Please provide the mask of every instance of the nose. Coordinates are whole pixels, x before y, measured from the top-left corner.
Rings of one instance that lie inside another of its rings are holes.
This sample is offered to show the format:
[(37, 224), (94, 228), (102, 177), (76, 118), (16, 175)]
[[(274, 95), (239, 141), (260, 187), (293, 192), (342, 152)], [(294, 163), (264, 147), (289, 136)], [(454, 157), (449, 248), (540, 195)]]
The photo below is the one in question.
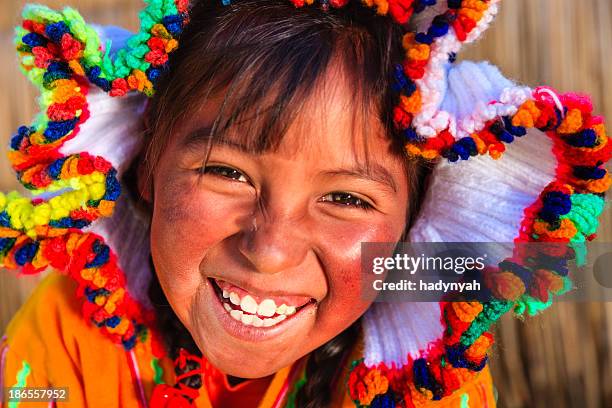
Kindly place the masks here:
[(261, 273), (273, 274), (296, 267), (302, 264), (307, 254), (309, 246), (303, 221), (287, 215), (275, 216), (259, 213), (254, 216), (241, 231), (238, 243), (238, 251), (251, 263), (255, 270)]

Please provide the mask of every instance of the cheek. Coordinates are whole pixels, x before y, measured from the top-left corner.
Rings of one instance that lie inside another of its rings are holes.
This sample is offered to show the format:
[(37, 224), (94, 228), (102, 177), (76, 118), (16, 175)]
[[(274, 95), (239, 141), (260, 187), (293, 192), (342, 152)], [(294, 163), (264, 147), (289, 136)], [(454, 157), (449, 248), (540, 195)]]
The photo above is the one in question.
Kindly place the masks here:
[(238, 214), (245, 210), (220, 198), (214, 194), (202, 194), (193, 180), (182, 180), (176, 178), (171, 180), (160, 180), (160, 188), (156, 189), (151, 227), (151, 249), (156, 271), (170, 301), (172, 302), (171, 298), (181, 299), (181, 303), (188, 303), (204, 280), (199, 267), (211, 248), (236, 231), (236, 218), (230, 218), (227, 214)]
[(364, 296), (361, 253), (362, 242), (396, 242), (403, 231), (396, 226), (403, 224), (389, 222), (385, 220), (379, 222), (373, 221), (369, 223), (358, 223), (330, 228), (328, 232), (322, 234), (323, 239), (319, 242), (325, 242), (325, 246), (321, 248), (321, 259), (325, 267), (328, 284), (328, 293), (325, 299), (321, 302), (318, 312), (318, 329), (322, 333), (338, 333), (348, 326), (362, 315), (372, 303), (372, 298)]

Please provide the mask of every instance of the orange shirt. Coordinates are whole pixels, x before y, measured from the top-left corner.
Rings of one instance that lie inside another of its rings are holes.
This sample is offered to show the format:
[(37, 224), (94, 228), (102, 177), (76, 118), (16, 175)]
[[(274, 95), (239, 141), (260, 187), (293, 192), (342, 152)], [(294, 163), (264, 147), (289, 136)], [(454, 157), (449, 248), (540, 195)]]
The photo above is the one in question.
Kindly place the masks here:
[[(68, 387), (68, 402), (57, 402), (58, 407), (144, 407), (158, 382), (174, 384), (173, 362), (167, 358), (157, 359), (153, 356), (150, 341), (140, 342), (129, 352), (114, 344), (95, 327), (84, 320), (79, 300), (75, 297), (76, 283), (67, 277), (52, 271), (39, 285), (10, 323), (0, 349), (0, 386), (5, 387)], [(250, 380), (233, 387), (229, 385), (224, 375), (206, 375), (196, 405), (203, 408), (222, 407), (249, 407), (268, 408), (285, 406), (294, 384), (302, 373), (304, 361), (300, 360), (289, 367), (285, 367), (272, 376), (257, 380)], [(489, 370), (485, 368), (474, 380), (442, 401), (425, 405), (429, 407), (496, 407)], [(344, 386), (345, 381), (339, 380), (333, 403), (334, 407), (355, 407)], [(4, 398), (1, 407), (49, 407), (49, 403), (36, 403), (8, 404)], [(352, 357), (359, 358), (361, 351), (360, 343), (344, 368), (343, 376), (347, 375)], [(467, 400), (470, 405), (462, 405)]]

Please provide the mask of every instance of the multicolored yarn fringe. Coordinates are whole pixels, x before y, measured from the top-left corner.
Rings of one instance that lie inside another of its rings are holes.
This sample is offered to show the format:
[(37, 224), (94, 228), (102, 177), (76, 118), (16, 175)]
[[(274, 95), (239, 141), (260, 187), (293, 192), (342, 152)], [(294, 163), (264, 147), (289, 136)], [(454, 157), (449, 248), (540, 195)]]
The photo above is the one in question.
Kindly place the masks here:
[[(17, 47), (25, 74), (40, 89), (40, 113), (32, 125), (20, 127), (11, 142), (9, 158), (20, 182), (36, 196), (28, 199), (15, 192), (0, 195), (0, 266), (33, 274), (50, 267), (68, 274), (79, 283), (78, 295), (84, 299), (83, 314), (113, 340), (129, 350), (148, 337), (152, 318), (127, 294), (125, 277), (118, 265), (117, 257), (100, 236), (82, 230), (100, 217), (110, 217), (121, 191), (115, 168), (106, 159), (83, 152), (66, 156), (61, 151), (62, 146), (77, 135), (80, 126), (88, 119), (87, 94), (91, 83), (114, 97), (134, 90), (150, 96), (168, 63), (168, 54), (178, 47), (178, 38), (188, 19), (188, 0), (151, 0), (141, 15), (141, 31), (129, 40), (126, 47), (111, 55), (111, 44), (102, 44), (93, 28), (87, 25), (76, 11), (69, 8), (60, 13), (41, 6), (26, 6), (23, 26), (17, 30)], [(512, 89), (465, 125), (437, 109), (442, 96), (434, 85), (444, 63), (453, 59), (456, 48), (480, 35), (495, 13), (497, 0), (448, 0), (448, 11), (434, 18), (428, 30), (403, 36), (406, 60), (395, 68), (395, 86), (400, 102), (394, 111), (395, 122), (405, 135), (407, 151), (430, 159), (441, 156), (453, 161), (487, 153), (498, 159), (508, 143), (526, 134), (528, 128), (537, 128), (551, 137), (558, 162), (555, 181), (544, 190), (537, 201), (527, 209), (516, 243), (537, 242), (568, 243), (575, 251), (581, 243), (593, 239), (603, 205), (603, 193), (610, 187), (610, 177), (603, 165), (611, 158), (611, 146), (601, 118), (592, 115), (592, 107), (588, 99), (571, 94), (559, 96), (547, 87), (534, 90)], [(446, 329), (443, 337), (422, 356), (401, 367), (369, 366), (356, 360), (348, 380), (349, 393), (358, 406), (395, 406), (416, 407), (451, 394), (485, 367), (488, 351), (494, 340), (489, 327), (506, 312), (534, 314), (550, 305), (552, 296), (570, 288), (565, 263), (546, 269), (531, 270), (525, 253), (518, 252), (489, 272), (487, 283), (495, 299), (489, 302), (450, 302), (440, 304)], [(365, 5), (405, 26), (412, 15), (436, 4), (436, 0), (363, 0)], [(349, 0), (324, 0), (324, 7), (343, 7)], [(314, 0), (290, 0), (297, 7), (313, 4)], [(555, 250), (537, 256), (565, 256)], [(168, 392), (172, 387), (158, 388)]]
[[(348, 381), (349, 390), (357, 406), (372, 406), (378, 399), (383, 398), (393, 402), (392, 406), (419, 407), (432, 400), (438, 400), (460, 388), (463, 383), (474, 377), (486, 364), (488, 348), (494, 343), (490, 328), (504, 313), (512, 310), (519, 315), (534, 315), (552, 304), (552, 295), (561, 294), (571, 288), (567, 262), (571, 259), (582, 262), (575, 254), (585, 242), (594, 239), (599, 217), (604, 207), (603, 194), (610, 188), (611, 179), (604, 165), (612, 156), (612, 144), (605, 131), (602, 118), (592, 115), (593, 108), (589, 99), (575, 94), (558, 95), (549, 88), (538, 88), (533, 93), (533, 98), (525, 102), (513, 116), (500, 118), (490, 122), (485, 129), (454, 153), (464, 158), (489, 151), (501, 153), (505, 144), (525, 135), (528, 128), (536, 128), (546, 133), (553, 141), (553, 151), (558, 161), (555, 180), (546, 187), (534, 204), (526, 209), (519, 233), (515, 240), (515, 253), (496, 267), (486, 271), (485, 282), (495, 299), (488, 302), (456, 302), (440, 303), (445, 329), (443, 339), (426, 351), (424, 357), (413, 360), (403, 367), (388, 367), (384, 364), (369, 368), (362, 362), (356, 362)], [(522, 244), (535, 242), (543, 244), (531, 247)], [(548, 263), (540, 262), (547, 257)], [(545, 269), (540, 265), (551, 265)]]
[(11, 150), (8, 155), (19, 180), (36, 198), (23, 197), (18, 193), (0, 194), (0, 265), (10, 269), (21, 269), (24, 274), (33, 274), (50, 267), (67, 274), (79, 282), (78, 295), (86, 300), (83, 306), (84, 315), (113, 340), (129, 350), (139, 341), (147, 338), (147, 324), (152, 320), (127, 293), (125, 276), (118, 266), (117, 258), (101, 236), (82, 230), (100, 217), (110, 217), (121, 191), (116, 171), (106, 159), (83, 152), (66, 156), (61, 151), (62, 146), (77, 135), (80, 125), (88, 119), (87, 94), (91, 83), (112, 96), (121, 96), (133, 90), (152, 96), (155, 82), (167, 66), (168, 54), (178, 46), (177, 39), (187, 21), (187, 0), (150, 0), (148, 6), (141, 14), (141, 32), (134, 36), (111, 59), (109, 43), (103, 48), (97, 34), (74, 9), (67, 8), (61, 13), (39, 5), (25, 6), (23, 26), (17, 29), (16, 43), (24, 73), (40, 91), (40, 112), (32, 126), (21, 126), (11, 141)]

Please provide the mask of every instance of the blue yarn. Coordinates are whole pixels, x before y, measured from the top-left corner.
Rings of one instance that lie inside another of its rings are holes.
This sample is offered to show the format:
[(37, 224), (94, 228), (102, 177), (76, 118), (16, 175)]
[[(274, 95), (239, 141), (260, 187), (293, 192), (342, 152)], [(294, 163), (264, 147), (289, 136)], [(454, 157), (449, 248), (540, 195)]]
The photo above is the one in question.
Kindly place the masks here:
[(88, 79), (92, 82), (94, 81), (100, 76), (101, 72), (101, 68), (98, 66), (94, 66), (86, 69), (86, 75)]
[(36, 254), (39, 244), (36, 240), (35, 242), (28, 243), (24, 245), (16, 251), (15, 256), (15, 260), (16, 264), (22, 266), (29, 262), (33, 259)]
[(578, 166), (573, 168), (573, 173), (575, 177), (585, 180), (598, 180), (603, 178), (606, 174), (606, 170), (602, 168), (598, 167)]
[(470, 156), (470, 152), (466, 147), (461, 144), (457, 142), (452, 147), (453, 152), (454, 152), (463, 160), (468, 160)]
[(105, 320), (105, 325), (108, 327), (115, 328), (120, 322), (121, 321), (119, 317), (117, 316), (113, 316)]
[(5, 227), (10, 227), (10, 219), (8, 214), (6, 211), (2, 211), (1, 213), (0, 211), (0, 226)]
[(410, 127), (408, 128), (403, 130), (403, 135), (406, 141), (411, 142), (418, 142), (422, 140), (414, 128)]
[(476, 143), (472, 137), (467, 136), (458, 140), (453, 146), (454, 150), (463, 160), (467, 160), (471, 156), (476, 156), (478, 153)]
[(62, 21), (56, 23), (50, 24), (46, 26), (45, 31), (46, 35), (55, 43), (60, 43), (63, 35), (70, 32), (69, 27)]
[(41, 35), (37, 33), (32, 32), (23, 36), (21, 40), (24, 44), (32, 48), (39, 46), (45, 47), (46, 46), (48, 42), (46, 38)]
[(393, 408), (396, 406), (394, 397), (392, 391), (388, 391), (387, 393), (381, 395), (377, 395), (372, 401), (369, 408)]
[(413, 364), (413, 376), (415, 385), (417, 389), (422, 388), (429, 390), (433, 393), (433, 400), (437, 400), (441, 399), (442, 395), (442, 389), (441, 385), (437, 383), (435, 379), (428, 369), (426, 360), (424, 358), (420, 358), (415, 360)]
[[(541, 253), (537, 257), (534, 261), (534, 263), (529, 265), (534, 269), (547, 269), (555, 271), (558, 275), (563, 276), (567, 276), (569, 272), (568, 265), (568, 261), (565, 257), (553, 256), (547, 254)], [(566, 245), (564, 243), (560, 245)]]
[(100, 243), (98, 240), (93, 246), (93, 251), (97, 254), (93, 261), (90, 262), (85, 265), (86, 268), (90, 268), (102, 266), (104, 264), (108, 261), (110, 254), (110, 250), (108, 246)]
[(6, 252), (12, 248), (16, 240), (15, 238), (0, 238), (0, 254), (4, 256)]
[(25, 126), (20, 126), (17, 131), (17, 134), (12, 137), (11, 142), (11, 148), (14, 150), (18, 150), (22, 143), (23, 139), (28, 137), (34, 132), (33, 128), (32, 128)]
[(135, 336), (137, 335), (134, 335), (129, 338), (130, 339), (124, 340), (122, 341), (123, 347), (127, 350), (129, 350), (133, 348), (136, 342), (137, 337)]
[(81, 229), (89, 225), (90, 221), (84, 219), (80, 219), (74, 220), (69, 217), (65, 217), (59, 220), (54, 220), (49, 222), (49, 225), (55, 228), (76, 228)]
[(426, 7), (435, 5), (436, 4), (436, 0), (417, 0), (414, 5), (413, 7), (414, 13), (419, 13), (423, 11)]
[(520, 137), (526, 135), (527, 131), (525, 127), (515, 126), (513, 126), (509, 117), (503, 117), (504, 125), (507, 131), (514, 136)]
[(43, 75), (43, 85), (46, 89), (50, 89), (51, 84), (56, 80), (61, 79), (67, 79), (71, 77), (73, 73), (69, 66), (66, 62), (62, 61), (54, 61), (49, 64), (46, 71)]
[(176, 37), (180, 35), (182, 31), (183, 25), (183, 16), (179, 14), (171, 15), (163, 17), (162, 23), (171, 34)]
[(417, 33), (415, 36), (415, 41), (416, 41), (422, 44), (427, 44), (429, 45), (433, 43), (434, 38), (428, 34), (424, 33)]
[(91, 287), (85, 287), (85, 295), (87, 298), (89, 302), (95, 302), (95, 298), (99, 295), (101, 295), (105, 296), (111, 294), (109, 293), (111, 292), (104, 288), (94, 289), (89, 288)]
[(155, 83), (160, 76), (161, 76), (162, 72), (161, 70), (157, 68), (149, 67), (146, 72), (147, 78), (153, 83)]
[(393, 89), (397, 92), (403, 91), (406, 96), (412, 95), (417, 89), (416, 84), (405, 75), (403, 67), (401, 64), (397, 64), (394, 68), (394, 73), (395, 81), (393, 84)]
[(78, 122), (78, 118), (68, 120), (64, 121), (52, 121), (48, 122), (44, 135), (49, 141), (53, 142), (67, 135), (71, 131), (72, 131)]
[(92, 67), (86, 68), (86, 75), (89, 80), (94, 84), (99, 87), (106, 92), (109, 92), (112, 88), (111, 82), (104, 78), (100, 78), (101, 72), (101, 68), (98, 66), (94, 66)]
[(65, 156), (64, 158), (62, 158), (58, 159), (48, 166), (47, 170), (47, 174), (52, 178), (56, 180), (60, 178), (62, 168), (64, 163), (67, 159)]
[(566, 138), (566, 142), (572, 146), (577, 147), (592, 147), (596, 146), (598, 138), (596, 132), (592, 129), (586, 129), (582, 131), (569, 136)]
[(500, 270), (509, 271), (521, 279), (525, 286), (525, 287), (529, 287), (533, 278), (533, 272), (529, 269), (512, 261), (504, 260), (498, 264), (500, 269)]
[(116, 177), (116, 169), (111, 169), (107, 175), (106, 182), (106, 190), (105, 194), (103, 198), (105, 200), (114, 201), (118, 198), (121, 193), (121, 187), (119, 182)]
[(568, 214), (571, 210), (572, 205), (570, 196), (564, 193), (556, 191), (552, 191), (545, 194), (542, 199), (543, 203), (542, 209), (540, 210), (539, 217), (550, 223), (557, 221), (559, 216)]
[(68, 64), (64, 61), (53, 61), (51, 62), (50, 62), (47, 68), (47, 72), (61, 72), (69, 75), (72, 71)]
[(479, 364), (476, 364), (469, 360), (465, 358), (464, 354), (467, 349), (465, 346), (460, 343), (455, 344), (457, 345), (447, 346), (446, 348), (448, 360), (454, 368), (467, 368), (473, 371), (481, 371), (485, 366), (487, 361), (487, 357), (483, 358)]
[(439, 16), (434, 19), (428, 31), (428, 35), (435, 38), (441, 37), (447, 34), (449, 31), (450, 26), (448, 22)]
[(452, 162), (457, 162), (459, 159), (459, 155), (452, 149), (448, 149), (444, 151), (443, 151), (441, 155), (449, 161)]

